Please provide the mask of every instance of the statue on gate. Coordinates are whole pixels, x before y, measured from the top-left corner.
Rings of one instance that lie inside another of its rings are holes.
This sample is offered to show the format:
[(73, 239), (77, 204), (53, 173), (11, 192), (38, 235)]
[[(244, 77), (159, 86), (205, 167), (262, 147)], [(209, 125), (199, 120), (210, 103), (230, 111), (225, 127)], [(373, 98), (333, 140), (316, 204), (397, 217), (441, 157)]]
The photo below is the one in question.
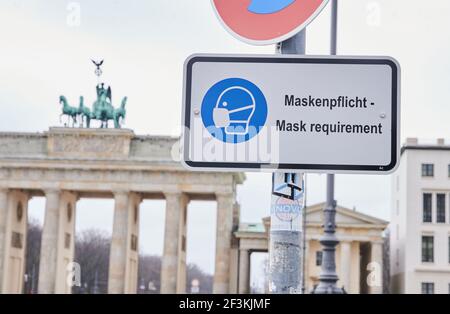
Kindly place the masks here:
[(63, 104), (60, 120), (62, 115), (66, 115), (68, 118), (68, 123), (64, 125), (69, 126), (71, 120), (73, 128), (77, 124), (81, 127), (85, 126), (89, 129), (92, 120), (96, 120), (100, 121), (100, 128), (108, 128), (108, 124), (109, 120), (113, 120), (114, 124), (114, 128), (120, 128), (124, 121), (126, 114), (125, 105), (126, 107), (127, 97), (124, 97), (119, 108), (114, 108), (112, 104), (112, 91), (109, 85), (106, 89), (104, 83), (99, 81), (102, 74), (101, 65), (103, 64), (103, 60), (99, 62), (92, 60), (96, 67), (95, 73), (98, 78), (98, 83), (96, 87), (97, 100), (92, 104), (92, 110), (84, 105), (84, 97), (81, 96), (78, 108), (73, 106), (70, 106), (65, 96), (60, 96), (60, 104)]

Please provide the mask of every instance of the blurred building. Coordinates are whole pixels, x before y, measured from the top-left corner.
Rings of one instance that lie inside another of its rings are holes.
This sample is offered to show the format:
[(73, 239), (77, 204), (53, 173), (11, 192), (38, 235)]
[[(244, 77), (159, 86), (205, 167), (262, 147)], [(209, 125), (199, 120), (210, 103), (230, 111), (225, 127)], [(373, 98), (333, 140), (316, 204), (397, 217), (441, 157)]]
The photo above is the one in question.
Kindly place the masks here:
[[(177, 138), (162, 136), (138, 136), (130, 129), (56, 128), (44, 133), (26, 133), (0, 132), (0, 293), (22, 293), (24, 289), (28, 224), (27, 217), (29, 200), (34, 197), (45, 197), (45, 214), (40, 247), (37, 287), (26, 289), (44, 293), (71, 293), (74, 282), (68, 282), (66, 278), (76, 278), (81, 272), (74, 260), (76, 213), (78, 200), (85, 198), (102, 198), (114, 200), (114, 214), (109, 259), (107, 289), (108, 293), (136, 293), (138, 287), (148, 285), (138, 281), (139, 243), (148, 239), (139, 239), (140, 204), (146, 199), (160, 199), (166, 202), (164, 244), (161, 266), (160, 292), (165, 293), (185, 293), (187, 284), (186, 250), (188, 205), (191, 200), (215, 201), (217, 205), (215, 258), (216, 264), (213, 281), (213, 293), (228, 293), (232, 291), (230, 287), (230, 266), (234, 250), (233, 231), (237, 229), (238, 205), (236, 201), (236, 186), (244, 182), (246, 176), (242, 173), (193, 172), (184, 169), (178, 160), (179, 143)], [(83, 282), (83, 291), (90, 291), (91, 286)], [(97, 280), (93, 287), (104, 284)]]
[(416, 138), (410, 138), (402, 148), (400, 166), (393, 176), (392, 189), (392, 210), (390, 227), (390, 253), (391, 293), (422, 293), (426, 294), (439, 293), (450, 293), (450, 220), (449, 216), (450, 174), (450, 142), (440, 139), (433, 143), (420, 143)]
[[(389, 222), (337, 205), (336, 222), (337, 226), (336, 235), (340, 242), (336, 249), (336, 263), (337, 273), (339, 277), (338, 286), (343, 287), (349, 293), (382, 293), (383, 289), (383, 233)], [(240, 223), (239, 228), (235, 235), (239, 242), (239, 256), (234, 261), (236, 278), (230, 280), (237, 284), (239, 293), (248, 293), (249, 289), (250, 263), (250, 255), (255, 252), (268, 252), (270, 217), (263, 218), (263, 223)], [(309, 292), (318, 284), (322, 261), (321, 245), (319, 241), (323, 233), (323, 221), (322, 216), (325, 203), (309, 206), (306, 210), (306, 228), (305, 293)]]

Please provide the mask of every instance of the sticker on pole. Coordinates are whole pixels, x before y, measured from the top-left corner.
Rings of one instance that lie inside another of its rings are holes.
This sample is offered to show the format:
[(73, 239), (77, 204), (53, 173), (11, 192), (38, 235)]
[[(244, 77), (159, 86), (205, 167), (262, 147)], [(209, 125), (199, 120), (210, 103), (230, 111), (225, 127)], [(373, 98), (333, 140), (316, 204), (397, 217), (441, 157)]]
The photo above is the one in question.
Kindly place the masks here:
[(224, 26), (232, 35), (245, 42), (256, 45), (267, 45), (277, 43), (289, 38), (299, 32), (304, 28), (318, 15), (328, 2), (328, 0), (212, 0), (212, 4), (219, 19)]
[[(398, 63), (390, 57), (343, 57), (283, 56), (193, 55), (185, 62), (183, 119), (182, 162), (187, 168), (197, 170), (233, 171), (312, 172), (341, 173), (388, 173), (394, 171), (399, 161), (400, 99), (400, 69)], [(280, 184), (276, 184), (274, 194), (294, 200), (303, 192), (296, 176), (285, 176)]]
[(272, 177), (272, 191), (271, 214), (271, 230), (279, 230), (302, 231), (302, 212), (304, 209), (305, 202), (304, 191), (304, 182), (302, 173), (275, 173)]
[(276, 173), (272, 178), (272, 194), (278, 197), (293, 200), (297, 200), (303, 197), (304, 191), (304, 182), (300, 179), (304, 176), (302, 174), (294, 173)]

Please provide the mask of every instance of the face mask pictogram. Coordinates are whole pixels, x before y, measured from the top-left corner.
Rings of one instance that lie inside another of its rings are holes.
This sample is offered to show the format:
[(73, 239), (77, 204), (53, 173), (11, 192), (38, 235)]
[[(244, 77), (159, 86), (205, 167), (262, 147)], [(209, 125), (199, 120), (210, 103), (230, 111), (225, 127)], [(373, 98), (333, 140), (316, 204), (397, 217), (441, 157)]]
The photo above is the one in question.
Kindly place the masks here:
[(250, 81), (240, 78), (227, 78), (219, 81), (210, 87), (204, 95), (202, 100), (201, 111), (201, 118), (204, 126), (210, 135), (223, 142), (230, 143), (241, 143), (249, 140), (258, 134), (265, 125), (268, 113), (267, 102), (263, 93), (260, 88)]
[(254, 96), (250, 91), (243, 87), (236, 86), (228, 88), (221, 93), (218, 99), (215, 107), (213, 111), (213, 120), (216, 127), (224, 129), (225, 134), (234, 135), (244, 135), (248, 133), (249, 125), (251, 119), (255, 111), (256, 103)]

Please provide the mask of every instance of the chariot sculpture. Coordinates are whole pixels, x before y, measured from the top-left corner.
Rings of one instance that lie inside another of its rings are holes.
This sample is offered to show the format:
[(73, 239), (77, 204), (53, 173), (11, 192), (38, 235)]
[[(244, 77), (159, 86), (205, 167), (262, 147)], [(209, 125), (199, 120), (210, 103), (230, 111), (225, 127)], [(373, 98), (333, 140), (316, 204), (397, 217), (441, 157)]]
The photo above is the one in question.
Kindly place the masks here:
[[(66, 124), (69, 127), (71, 121), (73, 127), (77, 126), (90, 128), (91, 120), (97, 120), (101, 122), (100, 127), (103, 128), (107, 128), (109, 120), (113, 120), (115, 128), (120, 128), (124, 121), (126, 114), (126, 108), (127, 97), (123, 98), (120, 106), (116, 109), (112, 104), (112, 92), (111, 87), (105, 88), (105, 84), (99, 82), (96, 87), (97, 98), (93, 104), (92, 109), (84, 105), (84, 97), (80, 95), (79, 105), (78, 107), (70, 106), (65, 96), (61, 95), (59, 100), (62, 107), (62, 112), (60, 116), (60, 122), (62, 116), (66, 115), (68, 120)], [(96, 67), (95, 73), (99, 79), (103, 71), (99, 68), (103, 64), (103, 60), (98, 63), (92, 60)]]

